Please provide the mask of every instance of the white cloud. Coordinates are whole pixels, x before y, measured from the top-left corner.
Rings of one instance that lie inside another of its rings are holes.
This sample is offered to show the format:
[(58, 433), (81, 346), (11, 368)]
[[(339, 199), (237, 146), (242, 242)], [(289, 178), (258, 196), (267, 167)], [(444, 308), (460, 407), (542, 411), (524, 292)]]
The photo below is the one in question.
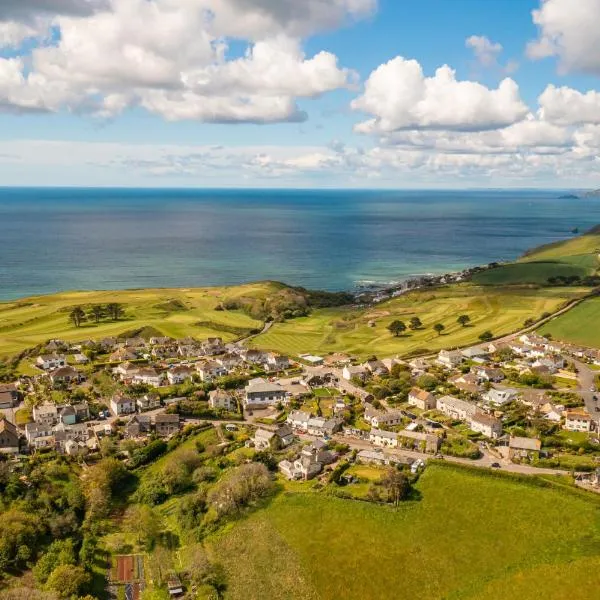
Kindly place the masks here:
[[(356, 78), (354, 72), (338, 67), (337, 57), (325, 51), (310, 57), (305, 56), (300, 39), (291, 34), (308, 33), (341, 23), (346, 17), (362, 17), (375, 7), (374, 0), (310, 0), (299, 5), (291, 0), (270, 1), (266, 0), (110, 0), (110, 9), (91, 9), (84, 15), (57, 14), (51, 23), (61, 31), (56, 44), (35, 48), (31, 55), (31, 69), (7, 59), (0, 59), (0, 104), (15, 111), (22, 109), (88, 111), (105, 117), (113, 116), (129, 107), (141, 106), (170, 120), (185, 119), (232, 122), (245, 121), (254, 122), (295, 121), (306, 117), (296, 106), (296, 97), (312, 98), (332, 90), (353, 85)], [(245, 56), (230, 59), (227, 36), (241, 36), (251, 41)], [(11, 26), (11, 40), (25, 36)], [(21, 65), (20, 74), (15, 74), (15, 67)]]
[(481, 65), (488, 68), (496, 66), (498, 63), (498, 58), (503, 49), (502, 44), (492, 42), (485, 36), (479, 36), (473, 35), (466, 39), (465, 46), (473, 50), (475, 56)]
[(600, 0), (542, 0), (539, 9), (532, 12), (533, 20), (539, 30), (538, 39), (528, 44), (527, 51), (528, 56), (533, 59), (539, 59), (547, 57), (554, 57), (558, 58), (561, 71), (580, 71), (595, 74), (600, 74), (600, 29), (598, 25), (600, 21)]
[(453, 70), (446, 65), (437, 69), (433, 77), (425, 77), (418, 61), (397, 57), (373, 70), (366, 83), (364, 94), (352, 102), (352, 108), (371, 114), (374, 118), (358, 125), (355, 130), (362, 133), (383, 133), (406, 129), (427, 129), (468, 131), (493, 129), (507, 126), (521, 120), (527, 115), (528, 109), (520, 98), (517, 84), (510, 77), (501, 81), (497, 89), (492, 89), (473, 81), (458, 81)]
[(600, 92), (593, 90), (584, 93), (568, 87), (557, 87), (549, 84), (539, 98), (540, 114), (544, 120), (564, 126), (588, 124), (600, 124)]

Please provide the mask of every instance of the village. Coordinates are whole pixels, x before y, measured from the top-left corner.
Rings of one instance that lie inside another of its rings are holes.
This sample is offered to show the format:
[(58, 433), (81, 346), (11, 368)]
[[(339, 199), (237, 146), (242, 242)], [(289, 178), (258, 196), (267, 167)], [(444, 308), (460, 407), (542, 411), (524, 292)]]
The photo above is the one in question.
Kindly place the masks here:
[(571, 471), (582, 483), (597, 485), (600, 462), (600, 406), (596, 392), (600, 352), (554, 342), (532, 332), (466, 348), (440, 351), (438, 355), (404, 360), (398, 358), (372, 359), (360, 363), (343, 354), (290, 357), (247, 347), (242, 343), (224, 343), (220, 338), (175, 340), (165, 337), (89, 340), (73, 345), (51, 339), (40, 355), (31, 356), (32, 368), (40, 372), (0, 386), (0, 450), (17, 458), (22, 454), (53, 451), (82, 460), (111, 444), (120, 448), (123, 459), (128, 460), (122, 442), (131, 439), (139, 446), (158, 438), (169, 439), (187, 424), (211, 423), (232, 431), (243, 425), (248, 432), (247, 447), (275, 453), (283, 476), (292, 480), (311, 480), (336, 461), (335, 446), (351, 448), (356, 462), (383, 465), (405, 464), (414, 470), (424, 467), (428, 457), (466, 462), (479, 466), (526, 473)]

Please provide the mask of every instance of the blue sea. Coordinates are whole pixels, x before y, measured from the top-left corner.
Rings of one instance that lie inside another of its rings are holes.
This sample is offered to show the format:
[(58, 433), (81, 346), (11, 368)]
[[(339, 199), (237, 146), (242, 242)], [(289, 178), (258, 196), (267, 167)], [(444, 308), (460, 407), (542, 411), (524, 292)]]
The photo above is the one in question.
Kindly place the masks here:
[(514, 259), (533, 246), (570, 237), (575, 226), (582, 231), (600, 223), (600, 199), (559, 200), (557, 191), (364, 191), (76, 189), (0, 189), (0, 300), (65, 290), (209, 286), (270, 279), (307, 287), (332, 290), (353, 289), (363, 284), (397, 282), (414, 275), (447, 272), (492, 261)]

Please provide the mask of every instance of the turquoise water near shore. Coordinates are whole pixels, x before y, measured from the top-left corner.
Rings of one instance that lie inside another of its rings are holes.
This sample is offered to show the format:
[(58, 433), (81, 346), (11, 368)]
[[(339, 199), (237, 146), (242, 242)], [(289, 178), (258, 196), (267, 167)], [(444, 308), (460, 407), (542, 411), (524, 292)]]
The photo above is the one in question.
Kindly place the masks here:
[(333, 290), (352, 289), (361, 284), (396, 282), (414, 275), (446, 272), (493, 261), (514, 259), (530, 247), (572, 236), (571, 230), (577, 226), (581, 231), (600, 223), (600, 199), (559, 200), (557, 191), (380, 191), (258, 190), (73, 189), (0, 189), (0, 300), (64, 290), (224, 285), (271, 278), (295, 285)]

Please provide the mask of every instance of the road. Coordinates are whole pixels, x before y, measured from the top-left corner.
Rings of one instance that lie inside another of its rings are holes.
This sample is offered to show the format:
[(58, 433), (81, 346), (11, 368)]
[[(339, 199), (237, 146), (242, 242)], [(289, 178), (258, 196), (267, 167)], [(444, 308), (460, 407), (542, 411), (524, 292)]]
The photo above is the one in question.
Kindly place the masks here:
[(590, 368), (590, 366), (573, 358), (571, 359), (578, 371), (578, 386), (577, 390), (584, 402), (588, 413), (596, 417), (600, 416), (600, 401), (594, 400), (595, 397), (600, 398), (600, 395), (592, 390), (595, 385), (598, 372)]

